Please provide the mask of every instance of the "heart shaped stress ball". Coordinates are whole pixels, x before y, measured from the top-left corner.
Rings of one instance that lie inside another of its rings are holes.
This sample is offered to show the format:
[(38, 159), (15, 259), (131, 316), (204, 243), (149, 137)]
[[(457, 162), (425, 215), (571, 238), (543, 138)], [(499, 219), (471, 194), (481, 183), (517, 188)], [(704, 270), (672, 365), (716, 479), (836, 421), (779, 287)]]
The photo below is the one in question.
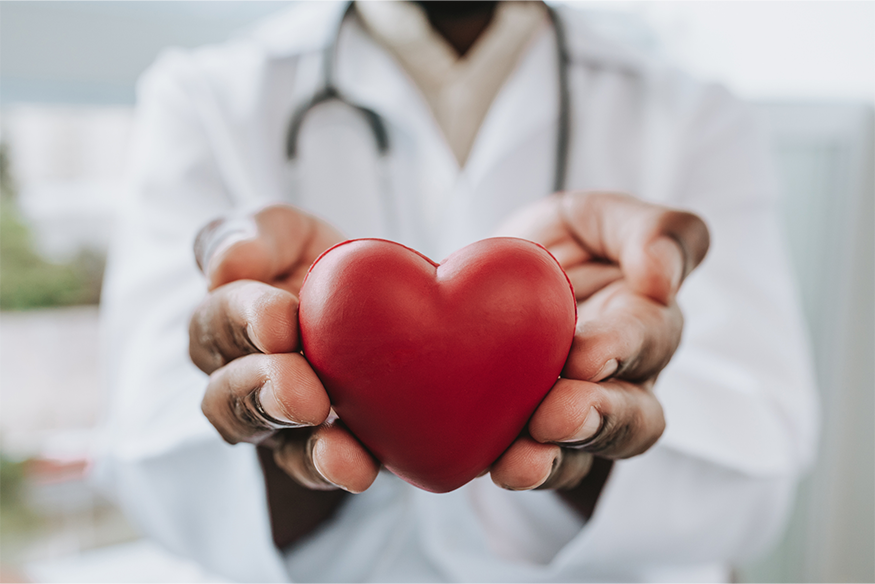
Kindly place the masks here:
[(433, 492), (448, 492), (466, 484), (494, 462), (518, 435), (561, 372), (572, 343), (576, 317), (576, 303), (569, 280), (555, 259), (543, 247), (522, 239), (497, 238), (480, 241), (457, 251), (440, 264), (399, 243), (376, 239), (351, 240), (330, 248), (313, 263), (300, 292), (299, 321), (304, 354), (323, 383), (339, 418), (390, 471), (418, 487)]

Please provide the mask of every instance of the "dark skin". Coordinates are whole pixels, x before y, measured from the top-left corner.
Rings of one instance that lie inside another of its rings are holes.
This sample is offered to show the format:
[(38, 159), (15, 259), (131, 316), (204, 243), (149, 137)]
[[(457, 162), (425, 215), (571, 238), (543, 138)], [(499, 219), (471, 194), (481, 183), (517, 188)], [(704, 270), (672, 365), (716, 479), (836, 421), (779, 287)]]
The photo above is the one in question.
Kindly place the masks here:
[[(556, 257), (571, 279), (578, 301), (578, 329), (563, 375), (533, 415), (527, 429), (488, 470), (495, 484), (511, 490), (554, 489), (581, 517), (590, 518), (614, 460), (634, 456), (647, 450), (660, 437), (665, 425), (660, 404), (649, 390), (678, 345), (683, 320), (674, 298), (684, 278), (702, 260), (708, 247), (708, 231), (697, 217), (613, 193), (570, 193), (549, 197), (511, 219), (496, 233), (538, 241)], [(331, 517), (347, 498), (370, 487), (381, 465), (339, 422), (328, 419), (330, 403), (323, 386), (301, 354), (297, 330), (297, 295), (307, 268), (323, 250), (346, 238), (331, 226), (290, 207), (275, 206), (244, 220), (214, 222), (203, 229), (195, 245), (195, 255), (209, 282), (209, 293), (192, 318), (190, 332), (192, 361), (211, 377), (202, 406), (205, 415), (227, 441), (256, 443), (264, 473), (274, 541), (279, 549), (288, 547)], [(431, 23), (463, 56), (476, 42), (493, 17), (495, 2), (422, 2)]]
[[(708, 232), (702, 220), (691, 214), (654, 205), (618, 193), (568, 192), (551, 196), (518, 211), (495, 235), (522, 237), (543, 244), (562, 265), (573, 285), (578, 302), (578, 328), (562, 375), (533, 414), (526, 429), (488, 470), (494, 483), (509, 490), (553, 489), (583, 517), (588, 518), (595, 508), (613, 460), (640, 455), (654, 444), (666, 426), (661, 407), (650, 389), (677, 348), (684, 322), (675, 299), (684, 278), (701, 262), (708, 248)], [(194, 250), (209, 283), (209, 292), (193, 315), (190, 330), (190, 351), (193, 362), (211, 377), (201, 406), (207, 418), (229, 443), (247, 442), (259, 445), (275, 544), (283, 549), (329, 518), (350, 495), (365, 491), (376, 478), (381, 465), (339, 421), (329, 418), (330, 400), (322, 384), (299, 351), (297, 296), (308, 267), (325, 249), (346, 238), (327, 223), (289, 206), (276, 204), (248, 218), (217, 221), (202, 229)]]
[(460, 57), (464, 56), (490, 24), (494, 14), (497, 2), (483, 1), (417, 1), (416, 3), (424, 9), (431, 25), (437, 31), (452, 45)]

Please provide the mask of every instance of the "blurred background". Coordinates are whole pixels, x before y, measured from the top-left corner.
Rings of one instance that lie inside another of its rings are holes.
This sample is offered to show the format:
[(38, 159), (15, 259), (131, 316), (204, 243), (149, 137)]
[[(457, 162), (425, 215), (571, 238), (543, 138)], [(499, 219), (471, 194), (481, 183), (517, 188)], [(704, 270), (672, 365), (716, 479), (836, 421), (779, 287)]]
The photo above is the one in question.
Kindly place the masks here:
[[(165, 47), (218, 43), (293, 2), (5, 2), (0, 3), (0, 414), (0, 577), (4, 581), (212, 581), (211, 575), (148, 542), (89, 484), (90, 450), (101, 411), (103, 389), (97, 361), (97, 324), (101, 277), (126, 158), (137, 77)], [(793, 260), (811, 338), (823, 408), (824, 428), (818, 460), (802, 487), (787, 534), (770, 554), (737, 568), (740, 581), (875, 581), (875, 211), (873, 189), (873, 107), (875, 103), (875, 2), (619, 2), (574, 3), (602, 33), (665, 56), (701, 78), (720, 81), (756, 106), (769, 130), (783, 183), (785, 235)]]

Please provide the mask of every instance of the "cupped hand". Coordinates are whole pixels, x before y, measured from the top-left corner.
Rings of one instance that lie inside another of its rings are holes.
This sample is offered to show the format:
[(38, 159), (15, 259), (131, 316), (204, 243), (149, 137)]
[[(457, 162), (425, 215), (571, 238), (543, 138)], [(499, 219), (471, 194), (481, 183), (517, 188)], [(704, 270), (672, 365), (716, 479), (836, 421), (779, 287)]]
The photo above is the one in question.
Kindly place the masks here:
[(693, 214), (650, 204), (620, 193), (559, 193), (520, 211), (503, 225), (498, 235), (516, 236), (541, 243), (555, 256), (572, 281), (578, 302), (578, 321), (574, 340), (562, 375), (530, 419), (527, 434), (518, 438), (493, 465), (490, 473), (495, 484), (514, 490), (575, 487), (589, 473), (594, 455), (611, 459), (631, 457), (644, 452), (657, 441), (666, 426), (663, 411), (652, 391), (656, 378), (671, 359), (680, 341), (684, 318), (674, 298), (685, 277), (702, 261), (709, 247), (709, 233), (703, 221)]
[(195, 251), (197, 262), (207, 279), (209, 292), (190, 320), (190, 354), (193, 362), (210, 377), (202, 405), (204, 414), (228, 443), (251, 442), (272, 448), (276, 464), (304, 486), (314, 489), (331, 489), (339, 487), (352, 492), (362, 492), (375, 480), (379, 463), (331, 413), (330, 397), (300, 351), (297, 317), (298, 294), (309, 267), (322, 252), (345, 238), (326, 223), (292, 207), (277, 205), (244, 219), (221, 219), (208, 224), (196, 238)]

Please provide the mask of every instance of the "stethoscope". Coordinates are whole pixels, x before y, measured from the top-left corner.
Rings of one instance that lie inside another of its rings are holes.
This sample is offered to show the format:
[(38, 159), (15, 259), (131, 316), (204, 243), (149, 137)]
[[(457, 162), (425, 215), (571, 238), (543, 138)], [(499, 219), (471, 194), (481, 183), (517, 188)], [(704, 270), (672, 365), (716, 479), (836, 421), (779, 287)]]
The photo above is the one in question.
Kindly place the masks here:
[[(323, 87), (314, 94), (312, 98), (297, 108), (292, 116), (287, 134), (286, 151), (287, 158), (291, 162), (297, 161), (299, 151), (298, 146), (300, 131), (308, 113), (319, 105), (328, 101), (337, 101), (359, 112), (370, 128), (379, 156), (384, 157), (388, 155), (390, 148), (389, 139), (385, 121), (380, 115), (371, 109), (354, 103), (339, 91), (335, 82), (335, 59), (342, 25), (354, 8), (354, 3), (350, 2), (339, 21), (334, 39), (323, 51), (322, 60)], [(555, 39), (558, 62), (559, 113), (553, 186), (553, 192), (564, 191), (569, 153), (570, 125), (570, 99), (568, 77), (568, 67), (569, 61), (565, 36), (559, 18), (554, 9), (548, 6), (547, 10), (555, 32)]]

